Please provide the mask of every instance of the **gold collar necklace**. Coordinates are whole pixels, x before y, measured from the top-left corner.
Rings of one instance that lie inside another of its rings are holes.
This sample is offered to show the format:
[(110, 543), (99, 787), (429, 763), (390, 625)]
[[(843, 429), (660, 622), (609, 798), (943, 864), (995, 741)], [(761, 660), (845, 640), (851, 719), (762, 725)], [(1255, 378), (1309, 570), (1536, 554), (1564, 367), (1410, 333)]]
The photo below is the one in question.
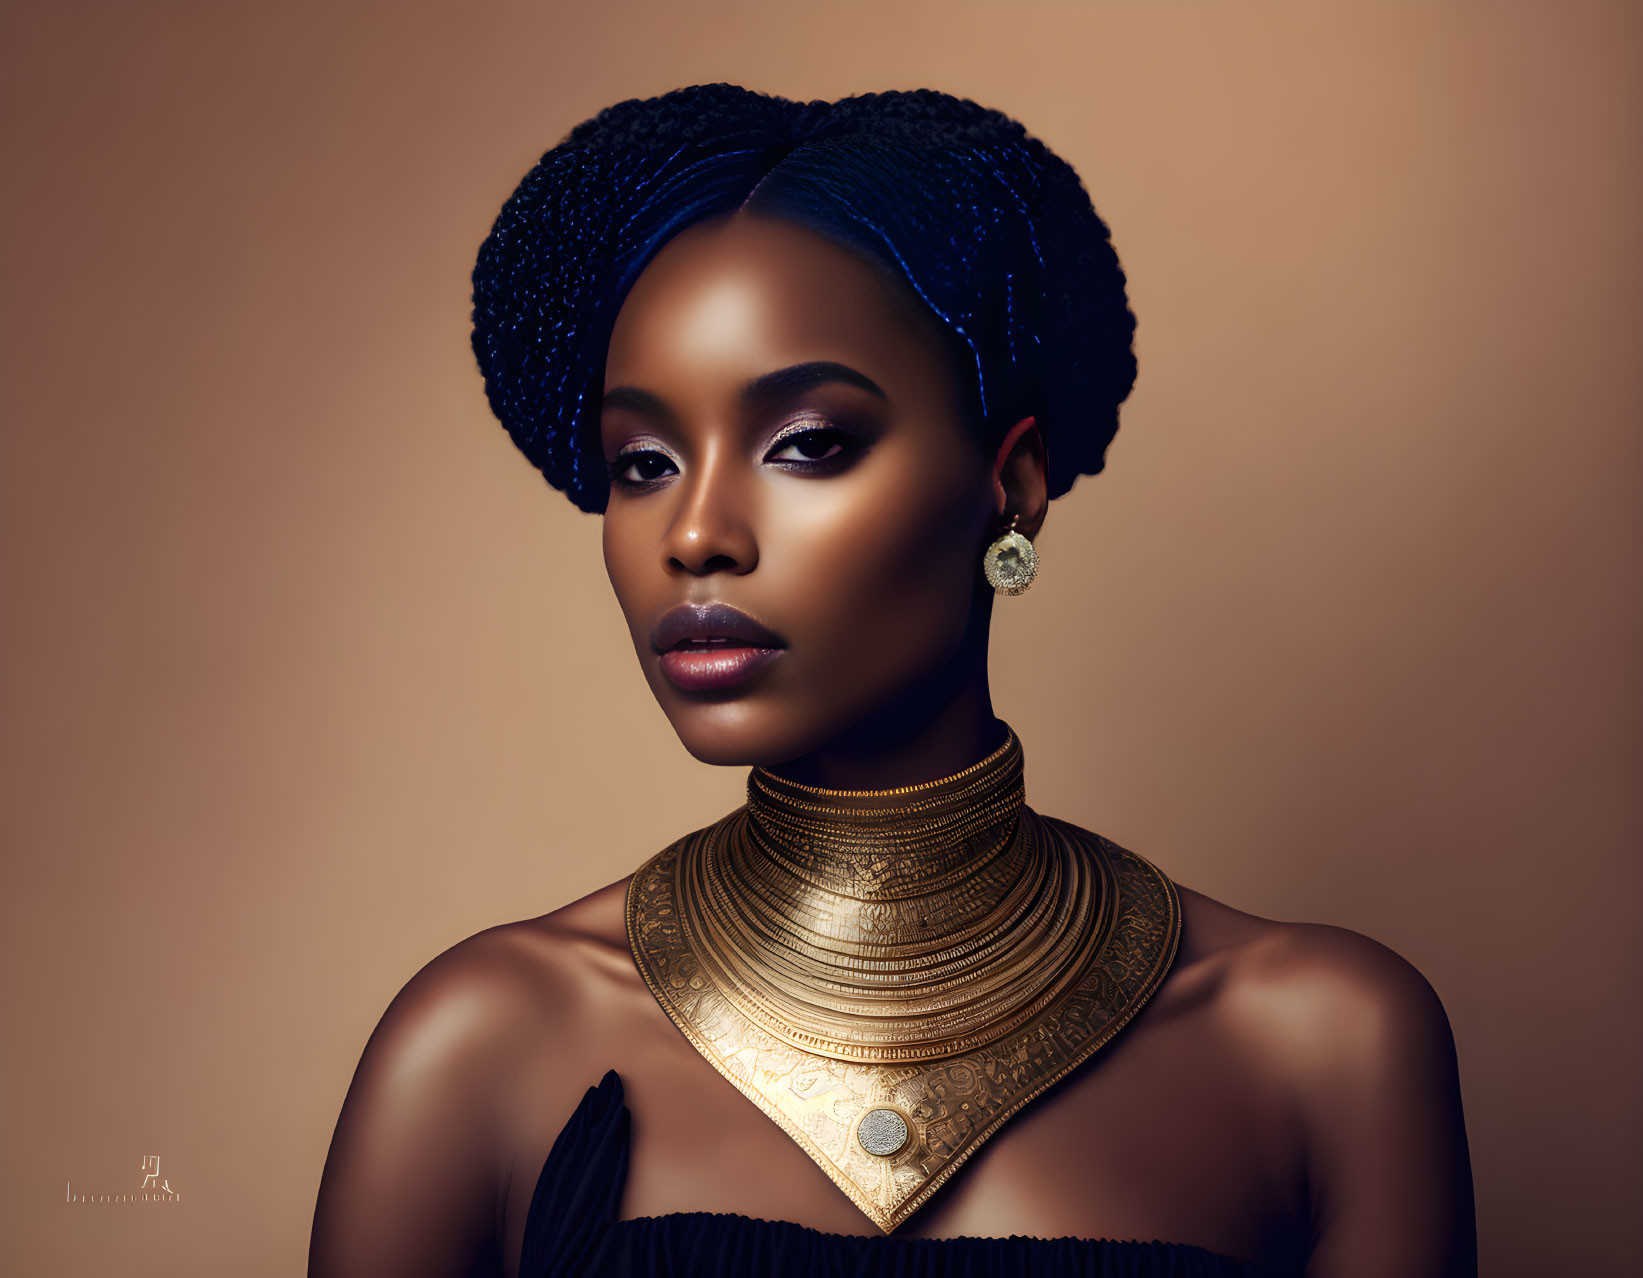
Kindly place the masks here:
[(1179, 897), (1169, 880), (1139, 855), (1025, 806), (1021, 743), (1008, 727), (1004, 744), (968, 769), (934, 781), (886, 790), (842, 791), (803, 786), (754, 767), (745, 805), (658, 853), (633, 876), (627, 895), (627, 925), (634, 960), (662, 1008), (704, 1057), (787, 1132), (886, 1234), (909, 1217), (1014, 1113), (1086, 1060), (1130, 1020), (1161, 982), (1175, 953), (1180, 923)]

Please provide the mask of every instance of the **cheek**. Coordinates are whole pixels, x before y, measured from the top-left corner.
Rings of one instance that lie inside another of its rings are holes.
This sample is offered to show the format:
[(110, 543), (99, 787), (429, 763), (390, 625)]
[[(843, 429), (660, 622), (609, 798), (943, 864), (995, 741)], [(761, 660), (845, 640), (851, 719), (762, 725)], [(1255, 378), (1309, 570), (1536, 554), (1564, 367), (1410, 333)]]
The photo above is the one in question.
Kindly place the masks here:
[(792, 534), (790, 562), (804, 564), (792, 575), (805, 583), (796, 600), (817, 660), (841, 669), (841, 677), (852, 681), (877, 674), (890, 681), (946, 659), (962, 637), (970, 612), (979, 556), (971, 554), (981, 502), (971, 497), (969, 474), (886, 473), (882, 482), (863, 486), (835, 499), (789, 506)]
[(645, 595), (646, 579), (644, 553), (645, 545), (645, 531), (640, 522), (625, 515), (606, 514), (602, 529), (602, 546), (607, 575), (618, 603), (631, 632), (637, 637), (636, 625), (648, 624), (651, 609)]

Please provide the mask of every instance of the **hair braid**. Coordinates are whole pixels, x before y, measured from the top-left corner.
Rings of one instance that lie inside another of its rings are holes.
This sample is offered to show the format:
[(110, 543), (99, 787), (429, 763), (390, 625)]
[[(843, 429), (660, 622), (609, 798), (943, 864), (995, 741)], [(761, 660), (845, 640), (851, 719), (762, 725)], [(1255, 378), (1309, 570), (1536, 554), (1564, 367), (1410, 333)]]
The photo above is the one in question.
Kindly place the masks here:
[(973, 427), (994, 441), (1023, 414), (1037, 415), (1047, 445), (1051, 497), (1066, 492), (1079, 475), (1099, 473), (1136, 371), (1125, 279), (1107, 232), (1074, 170), (1007, 115), (929, 88), (800, 102), (720, 82), (615, 103), (575, 127), (534, 166), (504, 205), (475, 262), (472, 342), (491, 407), (524, 454), (583, 510), (601, 511), (609, 486), (598, 443), (596, 406), (611, 326), (629, 287), (663, 243), (694, 221), (743, 207), (797, 221), (866, 255), (907, 284), (944, 328), (965, 372), (964, 397)]

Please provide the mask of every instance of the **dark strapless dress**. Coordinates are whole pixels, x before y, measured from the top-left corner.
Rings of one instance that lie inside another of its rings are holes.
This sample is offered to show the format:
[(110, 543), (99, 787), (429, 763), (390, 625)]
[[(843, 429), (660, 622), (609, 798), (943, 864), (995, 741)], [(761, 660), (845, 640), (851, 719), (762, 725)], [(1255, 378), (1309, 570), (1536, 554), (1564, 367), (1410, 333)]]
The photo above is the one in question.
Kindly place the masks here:
[(1034, 1278), (1051, 1275), (1085, 1278), (1268, 1278), (1268, 1271), (1194, 1246), (1160, 1242), (1021, 1237), (929, 1239), (830, 1234), (795, 1224), (728, 1214), (693, 1212), (625, 1220), (617, 1219), (628, 1170), (630, 1120), (618, 1074), (610, 1070), (596, 1088), (590, 1088), (547, 1155), (529, 1206), (519, 1278), (662, 1278)]

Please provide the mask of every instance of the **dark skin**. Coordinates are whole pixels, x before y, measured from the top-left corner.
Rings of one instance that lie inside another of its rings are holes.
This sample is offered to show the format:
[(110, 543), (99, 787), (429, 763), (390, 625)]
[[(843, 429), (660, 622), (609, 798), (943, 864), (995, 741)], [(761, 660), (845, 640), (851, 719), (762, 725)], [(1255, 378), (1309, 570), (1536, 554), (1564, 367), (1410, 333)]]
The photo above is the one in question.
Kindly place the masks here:
[[(960, 426), (955, 365), (934, 324), (908, 293), (852, 253), (798, 226), (745, 214), (689, 228), (662, 249), (626, 298), (610, 342), (601, 440), (616, 477), (603, 527), (606, 564), (646, 678), (688, 751), (706, 763), (765, 766), (792, 779), (833, 788), (890, 787), (952, 774), (999, 743), (987, 682), (987, 636), (993, 598), (979, 571), (983, 548), (1011, 518), (1031, 538), (1047, 509), (1043, 442), (1032, 419), (1019, 421), (996, 450)], [(1177, 1241), (1323, 1278), (1469, 1274), (1476, 1270), (1471, 1180), (1452, 1037), (1441, 1003), (1418, 971), (1385, 947), (1345, 929), (1265, 921), (1184, 889), (1182, 949), (1162, 988), (1117, 1041), (1003, 1127), (898, 1237), (1059, 1236)], [(622, 1218), (704, 1210), (795, 1222), (834, 1234), (877, 1231), (788, 1137), (698, 1055), (656, 1004), (630, 959), (623, 917), (626, 878), (549, 915), (486, 930), (437, 957), (400, 991), (370, 1039), (343, 1107), (320, 1189), (308, 1267), (311, 1276), (517, 1274), (529, 1198), (553, 1140), (589, 1086), (616, 1068), (633, 1116), (632, 1158)], [(669, 682), (648, 637), (656, 615), (679, 602), (730, 602), (778, 633), (786, 647), (749, 682), (717, 693), (687, 692)], [(878, 389), (836, 378), (749, 398), (748, 385), (769, 373), (822, 362), (844, 366)]]

